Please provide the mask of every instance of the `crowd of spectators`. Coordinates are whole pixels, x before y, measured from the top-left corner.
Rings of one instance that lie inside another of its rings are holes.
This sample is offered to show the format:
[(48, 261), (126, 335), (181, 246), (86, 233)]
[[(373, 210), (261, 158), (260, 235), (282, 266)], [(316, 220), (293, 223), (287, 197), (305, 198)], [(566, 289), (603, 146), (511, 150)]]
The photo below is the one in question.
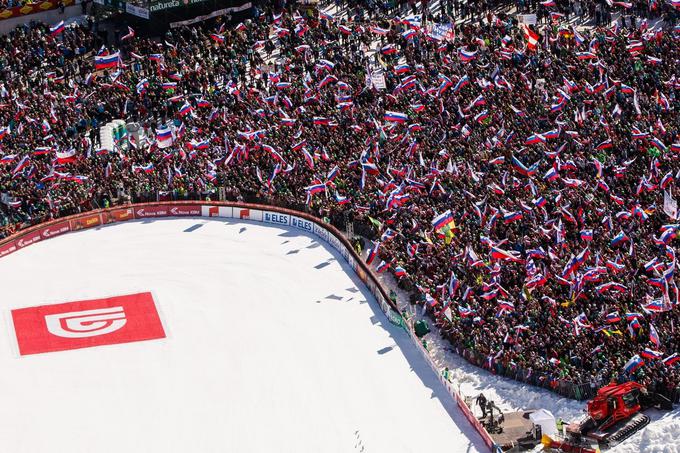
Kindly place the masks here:
[[(674, 359), (680, 339), (678, 292), (673, 275), (679, 221), (669, 218), (680, 172), (680, 118), (678, 114), (680, 29), (668, 18), (651, 24), (644, 20), (575, 29), (556, 14), (546, 26), (526, 31), (512, 18), (491, 13), (478, 20), (456, 23), (445, 9), (427, 17), (384, 15), (303, 15), (291, 10), (265, 13), (233, 28), (215, 24), (174, 29), (159, 39), (142, 38), (131, 32), (116, 46), (107, 47), (85, 27), (73, 26), (51, 36), (48, 26), (26, 26), (0, 38), (0, 238), (28, 224), (146, 194), (212, 194), (222, 186), (230, 199), (256, 198), (306, 209), (320, 216), (347, 218), (372, 225), (371, 260), (377, 271), (394, 273), (451, 341), (485, 356), (489, 367), (496, 363), (579, 382), (606, 379), (633, 379), (670, 390), (680, 383)], [(101, 148), (98, 128), (117, 117), (141, 127), (111, 149)], [(118, 66), (96, 70), (95, 61), (109, 61), (119, 51)], [(672, 16), (673, 4), (660, 4), (659, 15)]]

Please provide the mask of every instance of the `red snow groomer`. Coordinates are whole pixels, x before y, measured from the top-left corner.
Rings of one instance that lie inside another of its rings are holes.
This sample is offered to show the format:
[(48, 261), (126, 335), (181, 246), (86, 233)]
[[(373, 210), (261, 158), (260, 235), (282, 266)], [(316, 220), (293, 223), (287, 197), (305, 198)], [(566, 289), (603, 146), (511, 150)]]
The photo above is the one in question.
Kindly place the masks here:
[(672, 410), (672, 403), (664, 396), (650, 392), (642, 385), (636, 382), (627, 382), (623, 384), (611, 384), (599, 389), (596, 396), (587, 403), (588, 416), (579, 422), (570, 424), (566, 428), (567, 439), (562, 441), (549, 439), (542, 440), (545, 446), (569, 452), (582, 452), (598, 451), (591, 446), (594, 442), (603, 448), (612, 447), (636, 433), (650, 422), (650, 418), (641, 412), (648, 408), (654, 407), (659, 409)]

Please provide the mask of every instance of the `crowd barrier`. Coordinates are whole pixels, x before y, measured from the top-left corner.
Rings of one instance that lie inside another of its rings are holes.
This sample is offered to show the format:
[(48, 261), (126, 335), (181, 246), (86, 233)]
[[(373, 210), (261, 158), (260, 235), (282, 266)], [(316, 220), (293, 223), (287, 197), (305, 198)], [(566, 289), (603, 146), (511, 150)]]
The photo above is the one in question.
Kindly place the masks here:
[(98, 210), (73, 215), (39, 224), (22, 230), (7, 238), (0, 241), (0, 258), (33, 244), (70, 232), (136, 219), (190, 216), (232, 218), (254, 221), (295, 228), (318, 237), (338, 251), (373, 295), (390, 322), (404, 329), (470, 424), (478, 433), (491, 452), (501, 451), (467, 405), (462, 397), (437, 367), (429, 353), (421, 344), (412, 327), (389, 297), (389, 293), (353, 248), (347, 238), (336, 228), (309, 214), (284, 208), (259, 204), (205, 201), (201, 202), (180, 201), (176, 202), (169, 202), (144, 203)]

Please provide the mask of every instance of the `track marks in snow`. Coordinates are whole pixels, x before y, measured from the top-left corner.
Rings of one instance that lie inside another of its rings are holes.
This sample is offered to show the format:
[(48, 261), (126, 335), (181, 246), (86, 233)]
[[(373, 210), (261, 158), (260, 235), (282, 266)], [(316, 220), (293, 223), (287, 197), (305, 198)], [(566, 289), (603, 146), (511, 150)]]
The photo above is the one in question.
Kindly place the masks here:
[(361, 437), (359, 430), (356, 430), (354, 434), (355, 434), (355, 443), (354, 447), (356, 451), (361, 452), (365, 452), (365, 446)]

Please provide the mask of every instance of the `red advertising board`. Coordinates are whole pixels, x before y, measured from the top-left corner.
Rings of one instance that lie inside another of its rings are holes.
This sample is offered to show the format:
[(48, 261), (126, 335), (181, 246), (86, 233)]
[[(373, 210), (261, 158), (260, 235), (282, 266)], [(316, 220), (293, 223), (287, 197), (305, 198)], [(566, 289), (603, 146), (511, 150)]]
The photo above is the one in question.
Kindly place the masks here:
[(201, 216), (201, 206), (187, 205), (180, 205), (176, 206), (171, 206), (169, 209), (170, 215), (175, 216)]
[(65, 221), (48, 226), (41, 229), (40, 232), (42, 238), (47, 239), (63, 234), (70, 231), (70, 225), (68, 221)]
[(95, 227), (101, 225), (101, 218), (100, 214), (94, 214), (70, 220), (70, 224), (71, 230), (75, 231), (77, 230)]
[(16, 241), (12, 240), (0, 245), (0, 257), (3, 257), (16, 251), (17, 249), (16, 245)]
[(460, 397), (456, 396), (457, 403), (462, 412), (469, 422), (475, 429), (480, 435), (485, 443), (490, 449), (493, 448), (494, 443), (485, 429), (480, 422), (474, 415), (469, 408), (465, 403)]
[(172, 216), (201, 216), (201, 206), (185, 205), (152, 205), (150, 206), (144, 206), (135, 209), (135, 218), (139, 219), (142, 218), (148, 218)]
[(165, 338), (165, 333), (151, 293), (147, 292), (129, 295), (16, 309), (11, 312), (20, 355), (26, 355), (148, 340)]
[(38, 242), (43, 239), (40, 231), (35, 231), (30, 233), (23, 236), (16, 240), (17, 249), (20, 249)]
[(135, 208), (134, 214), (136, 219), (145, 218), (164, 217), (169, 215), (169, 206), (165, 205), (159, 205), (155, 206), (144, 206)]

